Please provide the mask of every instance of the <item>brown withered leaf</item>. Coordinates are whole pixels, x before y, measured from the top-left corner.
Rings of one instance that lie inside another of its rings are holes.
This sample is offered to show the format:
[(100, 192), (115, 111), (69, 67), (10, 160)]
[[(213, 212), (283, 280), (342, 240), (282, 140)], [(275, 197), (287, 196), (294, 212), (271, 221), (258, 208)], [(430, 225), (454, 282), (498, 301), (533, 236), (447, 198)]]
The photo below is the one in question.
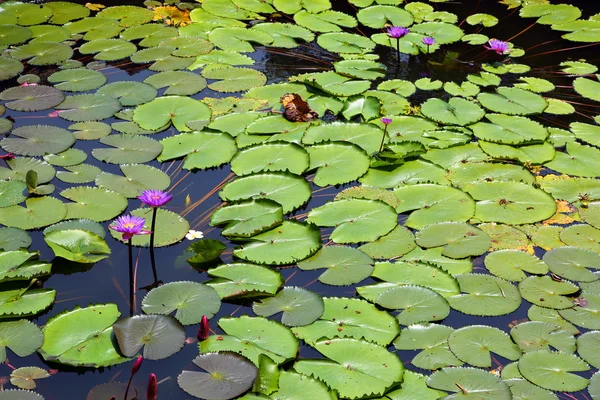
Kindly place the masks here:
[(292, 93), (288, 93), (281, 97), (281, 102), (284, 108), (284, 116), (288, 121), (295, 122), (309, 122), (314, 120), (318, 118), (318, 115), (315, 111), (311, 110), (307, 102), (302, 99), (300, 95)]

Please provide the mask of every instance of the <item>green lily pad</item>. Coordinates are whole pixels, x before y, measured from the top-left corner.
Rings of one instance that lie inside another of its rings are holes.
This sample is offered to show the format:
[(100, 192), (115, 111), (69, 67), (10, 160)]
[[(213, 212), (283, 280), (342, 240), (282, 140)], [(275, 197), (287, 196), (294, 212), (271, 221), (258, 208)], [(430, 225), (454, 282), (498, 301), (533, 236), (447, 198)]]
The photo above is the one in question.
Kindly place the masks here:
[(45, 235), (44, 239), (48, 245), (54, 252), (56, 256), (64, 258), (68, 260), (80, 263), (94, 263), (106, 258), (110, 255), (110, 249), (104, 239), (94, 233), (88, 231), (75, 229), (68, 230), (59, 230), (51, 232)]
[(267, 81), (267, 77), (262, 72), (247, 68), (242, 68), (229, 67), (223, 68), (207, 69), (203, 70), (202, 74), (204, 78), (212, 80), (220, 80), (217, 82), (209, 83), (208, 87), (213, 90), (227, 93), (240, 92), (264, 85)]
[(287, 173), (261, 173), (238, 178), (225, 185), (219, 194), (220, 198), (226, 201), (233, 201), (253, 199), (267, 199), (272, 200), (282, 205), (283, 213), (288, 213), (300, 207), (306, 203), (310, 197), (311, 193), (310, 185), (306, 180), (299, 176)]
[(477, 97), (482, 106), (494, 112), (512, 115), (528, 115), (542, 113), (547, 106), (547, 102), (539, 95), (519, 88), (499, 87), (496, 94), (488, 93), (480, 93)]
[[(190, 228), (189, 223), (182, 217), (178, 214), (168, 210), (162, 209), (157, 210), (155, 237), (154, 247), (164, 247), (178, 242), (182, 240), (188, 232)], [(138, 208), (130, 213), (135, 216), (145, 218), (144, 230), (151, 231), (152, 213), (152, 208)], [(149, 235), (135, 235), (132, 240), (133, 246), (149, 246)], [(116, 240), (121, 240), (121, 234), (111, 229), (110, 233)]]
[(573, 176), (592, 177), (596, 177), (600, 170), (600, 161), (597, 159), (600, 152), (597, 148), (580, 144), (575, 142), (570, 142), (566, 144), (566, 153), (561, 152), (557, 152), (553, 160), (545, 164), (546, 167), (561, 173)]
[(363, 245), (359, 247), (361, 251), (376, 259), (388, 259), (398, 257), (406, 254), (413, 250), (416, 246), (413, 233), (403, 226), (398, 226), (389, 233), (372, 242)]
[(9, 88), (0, 93), (0, 99), (9, 101), (4, 104), (6, 108), (18, 111), (37, 111), (49, 109), (58, 105), (65, 99), (64, 93), (58, 89), (47, 86), (40, 85), (36, 86), (21, 86)]
[(142, 7), (131, 6), (127, 5), (119, 5), (105, 8), (97, 14), (97, 17), (119, 20), (121, 26), (126, 27), (141, 25), (151, 21), (155, 15), (152, 11)]
[(154, 99), (157, 95), (157, 90), (150, 85), (145, 83), (130, 81), (120, 81), (111, 83), (100, 88), (96, 93), (100, 95), (103, 95), (118, 99), (123, 106), (134, 106), (146, 103)]
[(2, 227), (0, 230), (0, 249), (7, 251), (11, 251), (18, 250), (24, 248), (28, 248), (32, 243), (30, 235), (25, 231), (21, 229), (8, 227)]
[(18, 60), (12, 58), (0, 56), (0, 81), (3, 81), (12, 78), (16, 76), (23, 71), (24, 67), (22, 63)]
[(486, 233), (466, 223), (452, 222), (447, 222), (443, 223), (433, 224), (422, 229), (416, 236), (416, 242), (419, 246), (427, 248), (443, 246), (444, 248), (442, 255), (453, 258), (464, 258), (470, 256), (477, 256), (486, 252), (490, 246), (490, 238)]
[(541, 275), (548, 273), (548, 266), (536, 256), (519, 250), (506, 249), (489, 253), (484, 260), (485, 266), (489, 272), (498, 277), (506, 280), (518, 282), (523, 281), (527, 276), (525, 272)]
[(99, 222), (109, 220), (117, 216), (127, 207), (127, 200), (122, 194), (104, 189), (91, 187), (77, 186), (79, 187), (73, 187), (63, 190), (60, 194), (64, 197), (73, 201), (65, 205), (67, 212), (65, 218), (70, 219), (82, 218), (89, 219)]
[(98, 304), (63, 312), (51, 318), (42, 329), (44, 336), (44, 343), (39, 352), (45, 360), (76, 366), (101, 367), (122, 363), (128, 360), (120, 355), (112, 340), (113, 330), (112, 325), (116, 322), (120, 314), (115, 304)]
[(7, 358), (7, 348), (20, 357), (24, 357), (33, 353), (41, 347), (44, 341), (44, 336), (39, 327), (33, 323), (24, 319), (20, 320), (0, 323), (0, 337), (2, 341), (0, 348), (0, 359), (4, 363)]
[(183, 326), (179, 321), (172, 317), (167, 315), (138, 315), (133, 317), (123, 318), (113, 324), (113, 330), (121, 353), (128, 357), (134, 357), (143, 346), (143, 357), (146, 359), (157, 360), (166, 358), (176, 353), (183, 347), (185, 340), (185, 331)]
[[(372, 276), (387, 282), (403, 285), (413, 285), (426, 287), (435, 291), (446, 298), (456, 295), (460, 293), (458, 282), (452, 276), (441, 269), (431, 265), (415, 262), (407, 262), (402, 261), (398, 262), (384, 262), (376, 263)], [(383, 290), (389, 288), (388, 286), (383, 286)]]
[(100, 122), (90, 121), (92, 122), (83, 122), (72, 124), (67, 128), (71, 130), (75, 130), (74, 134), (77, 140), (96, 140), (108, 135), (111, 133), (110, 125)]
[(267, 267), (252, 264), (242, 263), (232, 263), (218, 266), (207, 271), (208, 275), (214, 279), (206, 282), (206, 285), (215, 289), (221, 298), (251, 297), (267, 295), (274, 295), (283, 283), (283, 280), (280, 273)]
[(338, 11), (326, 10), (321, 12), (315, 13), (306, 10), (302, 10), (294, 14), (294, 20), (298, 26), (299, 25), (309, 29), (314, 32), (341, 32), (343, 27), (351, 28), (357, 26), (357, 22), (355, 18), (347, 14)]
[(3, 208), (0, 208), (0, 223), (9, 227), (14, 227), (26, 230), (38, 228), (50, 225), (60, 221), (67, 215), (67, 208), (60, 200), (50, 197), (40, 197), (38, 198), (28, 198), (25, 203), (25, 207), (17, 205)]
[(129, 135), (124, 134), (120, 135), (112, 135), (101, 138), (99, 142), (106, 145), (112, 146), (115, 148), (96, 148), (92, 150), (92, 155), (98, 160), (113, 164), (145, 163), (153, 160), (163, 151), (163, 146), (157, 141), (150, 138), (137, 135)]
[(600, 295), (584, 291), (582, 294), (583, 299), (588, 303), (585, 305), (577, 306), (569, 308), (560, 309), (559, 314), (565, 319), (571, 323), (578, 326), (589, 329), (600, 329), (600, 318), (598, 317), (600, 308)]
[(441, 320), (447, 317), (451, 311), (447, 301), (441, 295), (430, 289), (418, 286), (407, 285), (395, 287), (385, 291), (378, 296), (375, 303), (385, 308), (400, 311), (396, 318), (401, 325), (410, 325), (415, 323)]
[(458, 97), (453, 97), (447, 103), (440, 99), (430, 99), (421, 106), (421, 112), (427, 117), (437, 122), (452, 125), (457, 125), (464, 126), (475, 122), (481, 119), (486, 113), (477, 104)]
[(253, 317), (244, 316), (237, 318), (223, 318), (219, 319), (219, 325), (227, 335), (211, 336), (206, 340), (199, 343), (200, 354), (216, 351), (232, 351), (240, 353), (251, 360), (254, 364), (258, 364), (259, 355), (264, 354), (271, 358), (275, 363), (280, 364), (295, 357), (298, 350), (298, 341), (288, 327), (262, 317)]
[(512, 398), (510, 390), (507, 384), (499, 377), (484, 370), (475, 368), (463, 367), (456, 367), (452, 368), (444, 368), (435, 372), (427, 378), (427, 385), (432, 388), (450, 392), (459, 392), (451, 395), (452, 398), (499, 400)]
[(28, 196), (24, 195), (24, 194), (27, 189), (27, 186), (24, 182), (16, 180), (8, 180), (4, 181), (0, 181), (0, 207), (7, 207), (16, 205), (26, 200)]
[(559, 247), (548, 251), (544, 255), (543, 260), (548, 266), (551, 272), (566, 279), (583, 282), (591, 282), (599, 279), (590, 269), (596, 269), (599, 267), (600, 255), (594, 252), (577, 247)]
[(172, 282), (158, 287), (152, 290), (146, 295), (142, 301), (142, 310), (148, 314), (162, 314), (167, 315), (176, 310), (175, 318), (184, 325), (187, 325), (199, 323), (204, 315), (209, 319), (219, 310), (221, 303), (218, 293), (212, 288), (196, 282), (180, 281), (182, 282)]
[(582, 390), (588, 386), (589, 380), (571, 372), (580, 372), (589, 370), (589, 366), (585, 362), (575, 355), (561, 352), (552, 352), (545, 350), (536, 351), (525, 353), (519, 360), (519, 370), (524, 377), (531, 382), (545, 389), (563, 392), (574, 392)]
[(73, 49), (70, 47), (62, 43), (44, 42), (36, 42), (17, 47), (11, 52), (11, 56), (16, 59), (21, 61), (26, 59), (29, 64), (37, 66), (55, 65), (71, 58), (73, 54)]
[(259, 44), (260, 45), (267, 45), (273, 42), (273, 37), (263, 31), (256, 29), (248, 29), (240, 27), (218, 27), (210, 32), (209, 39), (214, 45), (222, 50), (240, 52), (238, 53), (253, 52), (254, 48), (250, 42)]
[(306, 270), (312, 270), (326, 268), (326, 271), (318, 277), (319, 281), (328, 285), (341, 286), (349, 285), (357, 283), (370, 276), (373, 270), (373, 261), (370, 257), (359, 250), (350, 247), (340, 246), (325, 246), (313, 256), (302, 261), (297, 264), (299, 269)]
[(310, 157), (310, 169), (317, 169), (313, 181), (316, 185), (321, 186), (335, 185), (345, 183), (356, 180), (366, 173), (369, 167), (369, 162), (367, 154), (357, 146), (350, 143), (333, 142), (325, 144), (311, 146), (307, 150)]
[(65, 129), (53, 126), (43, 125), (26, 125), (13, 130), (10, 137), (1, 140), (0, 145), (5, 151), (28, 156), (42, 156), (46, 154), (55, 154), (63, 152), (72, 146), (75, 142), (75, 138), (71, 132)]
[(462, 361), (474, 366), (488, 368), (492, 366), (492, 357), (490, 353), (494, 353), (510, 360), (518, 360), (521, 355), (521, 350), (511, 339), (506, 333), (499, 329), (494, 327), (481, 325), (473, 325), (458, 329), (451, 333), (448, 338), (448, 343), (451, 351)]
[(211, 225), (216, 226), (226, 224), (221, 233), (223, 236), (234, 237), (251, 237), (259, 233), (277, 226), (283, 222), (283, 214), (281, 206), (277, 203), (273, 201), (264, 199), (236, 203), (217, 209), (211, 216)]
[(295, 335), (307, 343), (313, 344), (323, 337), (330, 339), (338, 337), (350, 337), (356, 339), (363, 339), (383, 346), (388, 345), (400, 332), (396, 319), (386, 312), (378, 310), (375, 306), (363, 300), (347, 298), (327, 297), (323, 299), (324, 309), (322, 316), (316, 321), (309, 325), (302, 327), (296, 327), (292, 329)]
[[(216, 167), (222, 164), (229, 162), (237, 151), (234, 139), (228, 133), (220, 132), (201, 131), (199, 132), (185, 133), (165, 138), (161, 142), (163, 148), (161, 153), (158, 158), (161, 162), (185, 156), (185, 159), (182, 167), (189, 170), (194, 169), (204, 169)], [(220, 150), (218, 152), (214, 151), (216, 147)]]
[(106, 232), (103, 226), (99, 223), (95, 221), (87, 219), (74, 219), (72, 220), (63, 221), (48, 227), (43, 230), (43, 234), (46, 235), (54, 231), (69, 230), (73, 229), (87, 231), (93, 233), (103, 239), (106, 235)]
[(104, 172), (96, 177), (95, 182), (97, 186), (121, 193), (128, 198), (134, 198), (140, 195), (145, 190), (166, 190), (171, 183), (168, 175), (157, 168), (148, 165), (130, 164), (119, 165), (124, 176), (117, 175)]
[(144, 83), (152, 86), (156, 89), (167, 88), (164, 92), (165, 95), (176, 95), (189, 96), (197, 93), (204, 89), (207, 85), (206, 80), (202, 77), (194, 73), (182, 71), (164, 71), (150, 76), (144, 80)]
[(181, 132), (189, 131), (191, 130), (186, 124), (192, 121), (206, 121), (210, 120), (211, 114), (210, 109), (204, 104), (192, 98), (179, 96), (168, 96), (157, 98), (147, 103), (137, 107), (132, 120), (145, 129), (152, 130), (156, 130), (172, 122), (176, 129)]
[(537, 142), (544, 141), (548, 135), (548, 131), (542, 125), (527, 118), (518, 116), (511, 116), (500, 114), (487, 114), (486, 117), (491, 123), (479, 122), (471, 127), (476, 137), (486, 141), (495, 142), (506, 144), (523, 144), (527, 142)]
[(453, 309), (469, 315), (492, 316), (504, 315), (512, 312), (519, 308), (521, 301), (518, 289), (510, 283), (504, 280), (493, 276), (481, 274), (463, 274), (456, 277), (462, 293), (448, 298), (448, 302)]
[[(38, 367), (22, 367), (16, 369), (11, 372), (10, 380), (11, 384), (23, 389), (34, 389), (36, 386), (35, 379), (42, 379), (50, 377), (48, 371)], [(41, 334), (41, 330), (39, 333)]]
[(95, 166), (87, 164), (81, 164), (73, 166), (64, 168), (68, 171), (58, 171), (56, 174), (57, 179), (67, 183), (89, 183), (94, 181), (98, 175), (102, 173), (101, 169)]
[(285, 287), (277, 295), (259, 301), (254, 303), (252, 308), (255, 314), (266, 317), (282, 312), (281, 321), (283, 325), (290, 326), (304, 326), (310, 324), (323, 315), (323, 301), (321, 297), (315, 293), (299, 287)]
[(577, 347), (575, 338), (572, 333), (561, 329), (556, 325), (547, 322), (537, 321), (530, 321), (521, 323), (511, 329), (510, 334), (514, 341), (524, 352), (528, 352), (540, 350), (550, 350), (550, 346), (559, 351), (570, 353), (574, 353)]
[(68, 150), (61, 152), (57, 154), (48, 154), (43, 157), (45, 161), (52, 165), (65, 167), (69, 166), (78, 165), (84, 162), (87, 158), (87, 153), (79, 149), (69, 148)]
[(22, 26), (12, 25), (7, 24), (0, 26), (0, 45), (14, 45), (26, 42), (27, 40), (31, 38), (33, 34), (30, 28)]
[(63, 102), (55, 107), (60, 110), (59, 116), (69, 121), (78, 122), (95, 121), (112, 117), (117, 112), (121, 109), (121, 103), (117, 100), (107, 96), (96, 95), (92, 94), (82, 94), (78, 95), (68, 96)]
[(576, 293), (579, 289), (577, 286), (567, 281), (555, 281), (549, 276), (538, 277), (536, 276), (530, 276), (519, 283), (519, 291), (525, 300), (541, 307), (556, 309), (564, 309), (572, 307), (574, 304), (571, 298), (565, 296)]
[(391, 231), (397, 224), (397, 215), (393, 208), (387, 204), (376, 200), (348, 199), (328, 203), (320, 207), (312, 209), (309, 213), (307, 221), (322, 226), (336, 226), (330, 237), (335, 243), (350, 243), (369, 242), (375, 240)]
[[(315, 360), (299, 360), (294, 365), (294, 369), (299, 372), (312, 375), (324, 380), (330, 387), (338, 391), (341, 396), (353, 398), (370, 394), (381, 394), (395, 381), (401, 379), (404, 369), (400, 361), (395, 355), (376, 345), (368, 342), (347, 338), (338, 338), (330, 340), (322, 340), (315, 343), (314, 347), (329, 359), (327, 361)], [(352, 362), (356, 367), (349, 369), (345, 367)], [(360, 364), (356, 358), (357, 354), (362, 354)]]
[(2, 167), (0, 167), (0, 179), (4, 179), (17, 180), (25, 182), (27, 173), (31, 170), (36, 172), (38, 179), (38, 184), (41, 184), (49, 182), (54, 178), (56, 171), (51, 165), (44, 161), (35, 158), (27, 157), (17, 157), (11, 160), (7, 160), (6, 163), (10, 169)]
[(258, 370), (254, 364), (245, 358), (233, 352), (206, 353), (197, 356), (193, 361), (197, 366), (208, 372), (200, 372), (184, 370), (177, 378), (177, 382), (182, 389), (195, 397), (202, 397), (208, 399), (219, 399), (236, 397), (242, 394), (252, 387), (252, 385), (257, 376)]
[(436, 370), (448, 366), (459, 366), (463, 363), (456, 358), (449, 348), (448, 343), (448, 337), (455, 330), (448, 326), (437, 324), (414, 324), (403, 329), (400, 335), (394, 342), (395, 348), (399, 350), (423, 350), (416, 355), (411, 362), (414, 366), (422, 369), (431, 370)]
[(305, 224), (291, 220), (285, 220), (283, 224), (273, 229), (264, 232), (252, 237), (249, 243), (234, 249), (234, 255), (244, 260), (261, 264), (272, 264), (279, 265), (295, 263), (308, 257), (315, 253), (321, 246), (320, 230), (314, 224)]

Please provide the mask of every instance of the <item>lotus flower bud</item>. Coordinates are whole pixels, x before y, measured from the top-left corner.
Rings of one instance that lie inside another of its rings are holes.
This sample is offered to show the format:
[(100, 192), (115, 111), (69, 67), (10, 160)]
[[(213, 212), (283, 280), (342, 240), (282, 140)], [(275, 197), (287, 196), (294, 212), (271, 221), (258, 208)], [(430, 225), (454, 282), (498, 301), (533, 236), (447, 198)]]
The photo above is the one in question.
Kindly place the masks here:
[(201, 322), (200, 323), (200, 327), (198, 331), (197, 336), (198, 340), (201, 341), (205, 340), (209, 337), (210, 333), (210, 329), (208, 319), (206, 316), (202, 316)]
[(158, 385), (156, 375), (153, 373), (151, 373), (149, 378), (146, 397), (147, 400), (156, 400), (157, 396), (158, 389)]
[(143, 356), (139, 356), (138, 358), (133, 365), (131, 370), (131, 374), (134, 375), (138, 372), (142, 364), (143, 360)]

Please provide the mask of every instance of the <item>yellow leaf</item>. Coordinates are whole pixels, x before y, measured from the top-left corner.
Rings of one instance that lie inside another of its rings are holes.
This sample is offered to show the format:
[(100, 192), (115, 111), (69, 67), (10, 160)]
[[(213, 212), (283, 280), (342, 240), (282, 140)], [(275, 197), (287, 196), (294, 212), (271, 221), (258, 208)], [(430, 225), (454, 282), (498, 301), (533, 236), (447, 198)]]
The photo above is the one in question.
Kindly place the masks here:
[(104, 6), (106, 5), (91, 3), (87, 3), (86, 2), (85, 7), (93, 11), (98, 11), (106, 7)]
[(174, 6), (161, 6), (153, 9), (154, 15), (153, 21), (162, 21), (168, 25), (179, 26), (186, 26), (192, 22), (189, 16), (190, 13), (188, 9), (184, 11)]

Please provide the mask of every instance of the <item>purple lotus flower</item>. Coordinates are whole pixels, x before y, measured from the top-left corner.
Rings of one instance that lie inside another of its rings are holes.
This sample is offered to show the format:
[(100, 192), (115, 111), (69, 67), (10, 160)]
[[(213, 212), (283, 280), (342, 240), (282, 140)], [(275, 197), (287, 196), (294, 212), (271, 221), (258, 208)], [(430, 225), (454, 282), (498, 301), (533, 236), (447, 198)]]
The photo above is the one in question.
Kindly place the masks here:
[(128, 241), (135, 235), (150, 234), (151, 232), (143, 229), (145, 222), (144, 218), (129, 215), (119, 217), (114, 221), (115, 225), (109, 225), (109, 228), (114, 230), (123, 234), (121, 239), (124, 241)]
[(489, 46), (484, 46), (486, 49), (495, 51), (497, 54), (502, 55), (507, 53), (508, 51), (509, 46), (507, 42), (502, 41), (495, 39), (490, 39), (488, 42)]
[(166, 204), (171, 200), (173, 196), (167, 193), (160, 190), (144, 190), (141, 195), (137, 197), (140, 200), (146, 205), (152, 207), (161, 207)]
[(422, 40), (425, 45), (430, 46), (434, 44), (435, 44), (435, 39), (432, 37), (424, 37)]
[(387, 126), (388, 125), (392, 123), (392, 119), (391, 118), (387, 118), (383, 117), (385, 118), (381, 118), (381, 122), (385, 125)]
[(387, 35), (391, 38), (395, 39), (399, 39), (405, 36), (409, 33), (409, 29), (403, 27), (397, 26), (390, 26), (387, 31)]

